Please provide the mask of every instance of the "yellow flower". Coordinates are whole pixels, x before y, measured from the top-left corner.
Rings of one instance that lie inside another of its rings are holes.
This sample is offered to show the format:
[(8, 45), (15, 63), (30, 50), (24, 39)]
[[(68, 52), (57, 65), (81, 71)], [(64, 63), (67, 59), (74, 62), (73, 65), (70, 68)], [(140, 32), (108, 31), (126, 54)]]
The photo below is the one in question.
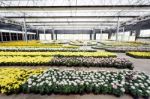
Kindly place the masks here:
[(43, 69), (31, 69), (15, 68), (0, 68), (0, 92), (3, 93), (8, 93), (12, 91), (13, 90), (19, 89), (20, 88), (20, 84), (21, 85), (26, 82), (26, 81), (29, 77), (31, 75), (35, 74), (39, 74), (43, 72), (45, 70)]

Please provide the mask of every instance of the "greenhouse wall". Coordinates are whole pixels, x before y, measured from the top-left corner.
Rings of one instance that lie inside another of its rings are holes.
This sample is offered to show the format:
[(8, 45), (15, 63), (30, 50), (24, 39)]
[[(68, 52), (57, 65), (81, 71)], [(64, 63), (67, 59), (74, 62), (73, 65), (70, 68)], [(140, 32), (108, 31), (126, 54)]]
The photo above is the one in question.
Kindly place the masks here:
[(90, 40), (90, 35), (88, 34), (57, 34), (57, 39), (60, 40)]
[(44, 39), (48, 40), (51, 40), (51, 34), (40, 34), (39, 37), (40, 40), (46, 40)]

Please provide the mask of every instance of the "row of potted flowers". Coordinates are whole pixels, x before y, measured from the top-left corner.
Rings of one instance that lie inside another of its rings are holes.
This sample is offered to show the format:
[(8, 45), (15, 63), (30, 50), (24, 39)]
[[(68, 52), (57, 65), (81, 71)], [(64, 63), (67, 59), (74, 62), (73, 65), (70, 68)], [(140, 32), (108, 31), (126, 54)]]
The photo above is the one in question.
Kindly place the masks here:
[(93, 67), (114, 67), (120, 69), (126, 68), (130, 69), (134, 69), (133, 68), (132, 62), (131, 62), (128, 60), (124, 58), (101, 58), (85, 57), (54, 57), (51, 61), (51, 65), (58, 66), (67, 66), (71, 67), (74, 66)]
[(1, 46), (0, 51), (5, 51), (18, 52), (18, 51), (21, 52), (54, 52), (58, 51), (65, 52), (71, 51), (72, 52), (96, 52), (96, 50), (92, 49), (82, 49), (68, 48), (40, 48), (42, 47), (38, 48), (34, 48), (30, 47), (32, 48), (27, 47), (23, 48), (24, 47), (20, 48), (22, 47), (17, 48), (19, 47), (2, 47)]
[(126, 55), (136, 58), (144, 58), (147, 59), (145, 58), (150, 59), (150, 52), (127, 52)]
[(54, 56), (58, 56), (67, 57), (65, 56), (74, 57), (116, 57), (116, 54), (109, 52), (0, 52), (0, 56), (41, 56), (45, 57)]
[(59, 66), (76, 67), (112, 67), (120, 69), (132, 69), (134, 68), (132, 64), (129, 60), (121, 58), (101, 58), (85, 57), (40, 57), (42, 56), (31, 57), (27, 56), (29, 57), (18, 56), (12, 57), (14, 56), (1, 56), (0, 59), (0, 66)]
[(115, 47), (111, 48), (105, 48), (106, 51), (113, 52), (122, 52), (125, 53), (123, 52), (133, 51), (137, 51), (141, 52), (145, 51), (146, 52), (150, 52), (150, 47)]
[(0, 66), (50, 66), (50, 59), (51, 61), (52, 57), (44, 57), (38, 56), (34, 57), (26, 56), (28, 57), (20, 56), (0, 56)]
[(150, 95), (150, 77), (144, 73), (143, 72), (131, 71), (121, 71), (117, 72), (103, 71), (93, 71), (87, 72), (83, 71), (65, 70), (64, 71), (56, 70), (49, 69), (49, 70), (39, 75), (33, 75), (28, 79), (26, 83), (21, 86), (21, 92), (28, 93), (32, 93), (49, 94), (53, 94), (51, 93), (58, 94), (83, 94), (87, 93), (102, 94), (112, 94), (118, 96), (120, 96), (124, 94), (125, 93), (127, 93), (131, 95), (140, 97), (143, 96), (148, 98)]
[(114, 46), (135, 46), (148, 45), (148, 43), (142, 42), (133, 42), (135, 41), (122, 42), (110, 41), (107, 41), (103, 42), (99, 42), (104, 45), (108, 45), (109, 47), (109, 45)]
[(90, 48), (95, 49), (103, 49), (108, 48), (112, 48), (112, 46), (111, 45), (107, 46), (109, 45), (96, 45), (98, 46), (93, 46)]

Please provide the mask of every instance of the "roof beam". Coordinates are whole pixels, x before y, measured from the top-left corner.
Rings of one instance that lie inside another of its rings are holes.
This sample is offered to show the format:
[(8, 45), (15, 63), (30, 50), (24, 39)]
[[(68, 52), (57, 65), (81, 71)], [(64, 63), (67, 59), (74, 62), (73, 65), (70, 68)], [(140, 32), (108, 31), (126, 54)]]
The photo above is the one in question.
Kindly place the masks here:
[(75, 27), (78, 26), (76, 27), (81, 26), (86, 26), (90, 27), (95, 26), (115, 26), (112, 24), (65, 24), (67, 25), (63, 24), (40, 24), (36, 25), (31, 25), (34, 26), (50, 26), (54, 27), (57, 26), (64, 27), (65, 26), (70, 27), (71, 26)]
[(117, 21), (28, 21), (25, 23), (117, 23)]
[(135, 18), (140, 16), (124, 16), (126, 15), (122, 16), (120, 16), (114, 15), (116, 16), (111, 15), (113, 16), (24, 16), (26, 17), (22, 16), (7, 16), (4, 18), (55, 18), (53, 19), (60, 18), (114, 18), (116, 17), (119, 18), (117, 17), (122, 18)]
[(25, 12), (28, 11), (49, 11), (56, 10), (54, 11), (61, 10), (66, 10), (64, 11), (69, 10), (69, 11), (72, 10), (111, 10), (109, 11), (114, 10), (121, 10), (119, 9), (124, 10), (133, 10), (131, 9), (136, 10), (134, 9), (139, 10), (148, 10), (150, 9), (150, 5), (81, 5), (79, 6), (0, 6), (0, 11), (3, 12), (8, 11), (12, 11), (16, 12), (21, 11)]

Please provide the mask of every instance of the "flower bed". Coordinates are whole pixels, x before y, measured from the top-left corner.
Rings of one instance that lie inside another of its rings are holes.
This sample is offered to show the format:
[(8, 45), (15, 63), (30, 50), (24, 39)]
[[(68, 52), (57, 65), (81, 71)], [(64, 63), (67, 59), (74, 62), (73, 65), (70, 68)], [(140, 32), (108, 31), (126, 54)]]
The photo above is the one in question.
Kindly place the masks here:
[(127, 52), (126, 55), (136, 58), (145, 58), (150, 59), (150, 52)]
[(120, 69), (133, 69), (132, 63), (128, 60), (127, 59), (115, 58), (100, 58), (84, 57), (53, 57), (55, 58), (51, 57), (43, 57), (39, 56), (31, 57), (16, 56), (12, 57), (14, 56), (1, 56), (0, 59), (0, 66), (59, 66), (76, 67), (112, 67)]
[(65, 56), (74, 57), (116, 57), (116, 54), (108, 52), (0, 52), (0, 56), (44, 56), (42, 57), (56, 56), (67, 57)]
[(98, 44), (97, 46), (93, 46), (90, 48), (97, 49), (103, 49), (112, 47), (113, 46), (101, 45), (99, 46)]
[(136, 46), (147, 45), (149, 43), (141, 42), (133, 42), (135, 41), (122, 42), (110, 41), (106, 41), (108, 42), (101, 42), (101, 44), (113, 46)]
[(20, 48), (14, 47), (10, 47), (12, 48), (6, 47), (2, 47), (1, 46), (0, 51), (4, 51), (17, 52), (17, 51), (22, 52), (57, 52), (55, 51), (67, 52), (71, 51), (72, 52), (96, 52), (96, 50), (90, 49), (80, 49), (66, 48), (26, 48), (28, 47), (24, 48), (22, 48), (18, 47)]
[(91, 67), (114, 67), (120, 69), (128, 68), (129, 69), (133, 69), (132, 63), (128, 60), (123, 58), (101, 58), (85, 57), (54, 57), (51, 61), (51, 65), (58, 66), (70, 66), (68, 67), (76, 66)]
[(150, 95), (150, 76), (149, 76), (142, 72), (132, 71), (120, 71), (116, 72), (108, 71), (91, 71), (87, 72), (83, 71), (65, 70), (61, 71), (61, 70), (54, 69), (50, 69), (44, 72), (43, 71), (42, 69), (33, 69), (5, 68), (1, 68), (0, 71), (0, 81), (1, 79), (0, 86), (0, 93), (8, 94), (21, 93), (26, 93), (47, 94), (53, 94), (51, 93), (58, 94), (84, 94), (88, 93), (101, 94), (112, 94), (117, 96), (121, 96), (126, 93), (135, 96), (142, 97), (140, 96), (149, 97)]
[(50, 62), (52, 58), (53, 57), (45, 57), (37, 56), (33, 57), (27, 56), (29, 57), (19, 56), (0, 56), (0, 66), (50, 66)]
[(87, 72), (81, 71), (68, 70), (63, 71), (57, 70), (51, 70), (51, 69), (39, 75), (34, 75), (29, 78), (26, 83), (22, 85), (21, 90), (21, 91), (25, 93), (48, 94), (53, 94), (51, 93), (58, 94), (83, 94), (87, 93), (102, 94), (112, 94), (118, 96), (120, 96), (124, 94), (125, 93), (127, 93), (134, 96), (150, 96), (150, 77), (142, 72), (128, 71), (113, 72), (105, 71), (92, 72), (94, 71)]
[(113, 52), (123, 52), (124, 53), (125, 52), (132, 51), (145, 52), (150, 52), (150, 47), (114, 47), (112, 48), (105, 48), (106, 51)]
[(28, 77), (34, 74), (38, 74), (43, 72), (43, 70), (41, 69), (31, 69), (15, 68), (0, 68), (0, 93), (8, 93), (6, 94), (11, 93), (18, 93), (21, 85), (27, 81)]
[(55, 48), (78, 48), (78, 46), (73, 46), (71, 45), (65, 46), (62, 44), (54, 43), (50, 43), (44, 44), (39, 42), (39, 41), (34, 40), (32, 41), (27, 41), (29, 42), (23, 41), (18, 41), (6, 42), (0, 43), (0, 46), (3, 47), (18, 47), (22, 48), (23, 46), (23, 48), (28, 47), (32, 47), (30, 48), (34, 47), (38, 48), (39, 47)]
[(95, 41), (82, 41), (76, 40), (78, 41), (72, 41), (69, 43), (70, 45), (79, 46), (92, 46), (97, 45), (97, 42)]

